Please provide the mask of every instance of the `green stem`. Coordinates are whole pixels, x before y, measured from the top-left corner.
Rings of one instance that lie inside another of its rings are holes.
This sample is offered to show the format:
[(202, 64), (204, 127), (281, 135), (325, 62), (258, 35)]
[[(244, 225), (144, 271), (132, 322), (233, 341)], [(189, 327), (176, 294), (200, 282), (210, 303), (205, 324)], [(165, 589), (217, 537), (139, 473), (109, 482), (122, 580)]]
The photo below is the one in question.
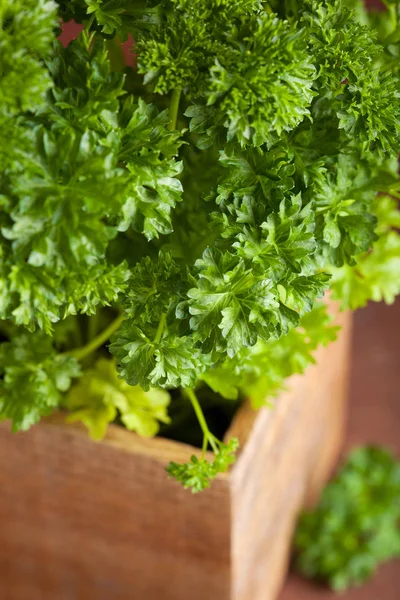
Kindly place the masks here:
[(172, 131), (176, 129), (177, 120), (180, 100), (181, 94), (181, 89), (175, 89), (172, 93), (170, 101), (169, 112), (169, 119), (168, 128)]
[(116, 37), (107, 41), (108, 57), (110, 61), (111, 71), (123, 72), (126, 65), (125, 62), (125, 58), (122, 45), (119, 39)]
[(218, 447), (217, 442), (220, 443), (215, 436), (211, 433), (209, 429), (199, 402), (193, 389), (189, 388), (185, 388), (184, 391), (191, 403), (201, 428), (204, 436), (203, 445), (203, 456), (209, 442), (215, 454), (218, 452)]
[(109, 324), (109, 326), (100, 333), (83, 347), (67, 352), (64, 354), (74, 357), (78, 360), (82, 360), (91, 354), (99, 348), (118, 330), (124, 319), (124, 315), (119, 315), (116, 319)]
[(206, 436), (203, 436), (202, 453), (202, 458), (204, 458), (205, 454), (206, 453), (208, 444), (208, 440)]
[(93, 13), (90, 18), (85, 25), (84, 28), (85, 31), (90, 31), (91, 28), (95, 19), (95, 13)]
[(87, 341), (89, 342), (95, 338), (98, 330), (99, 326), (100, 311), (97, 311), (95, 314), (88, 317), (87, 334)]
[(153, 343), (158, 344), (161, 340), (165, 327), (166, 323), (166, 314), (162, 314), (161, 318), (159, 322), (157, 330)]
[(290, 12), (295, 18), (297, 18), (299, 13), (299, 9), (297, 0), (286, 0), (285, 3), (285, 17), (288, 18)]
[(214, 453), (216, 454), (219, 452), (217, 443), (215, 441), (216, 437), (215, 439), (214, 436), (208, 438), (208, 441), (210, 444)]
[(189, 388), (185, 388), (185, 392), (191, 403), (199, 423), (204, 435), (209, 437), (210, 432), (207, 424), (202, 410), (199, 402), (193, 389)]

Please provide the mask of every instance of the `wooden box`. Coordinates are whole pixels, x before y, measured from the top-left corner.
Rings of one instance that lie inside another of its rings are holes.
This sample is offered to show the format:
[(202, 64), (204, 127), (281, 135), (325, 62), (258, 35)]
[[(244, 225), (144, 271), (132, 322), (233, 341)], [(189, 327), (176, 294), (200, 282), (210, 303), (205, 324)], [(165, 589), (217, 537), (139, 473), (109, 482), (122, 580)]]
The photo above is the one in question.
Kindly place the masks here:
[(93, 443), (83, 428), (64, 424), (62, 414), (46, 420), (26, 433), (10, 434), (8, 424), (0, 424), (0, 600), (271, 600), (276, 598), (286, 571), (295, 519), (300, 508), (316, 494), (330, 472), (341, 446), (349, 359), (350, 315), (342, 314), (337, 317), (343, 328), (338, 341), (317, 353), (318, 364), (308, 369), (305, 375), (292, 377), (288, 391), (277, 400), (275, 408), (254, 413), (247, 405), (239, 412), (228, 435), (239, 435), (242, 450), (231, 472), (218, 478), (208, 491), (194, 496), (166, 477), (164, 467), (170, 460), (184, 461), (196, 450), (182, 444), (162, 439), (144, 440), (117, 426), (111, 426), (105, 441)]

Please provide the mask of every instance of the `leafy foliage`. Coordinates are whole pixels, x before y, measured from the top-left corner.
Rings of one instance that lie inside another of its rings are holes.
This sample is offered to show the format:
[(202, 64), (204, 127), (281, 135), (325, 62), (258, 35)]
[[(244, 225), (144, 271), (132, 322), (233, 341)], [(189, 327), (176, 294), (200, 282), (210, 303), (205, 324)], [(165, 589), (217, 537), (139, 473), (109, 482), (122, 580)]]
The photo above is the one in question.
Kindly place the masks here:
[(175, 177), (181, 169), (180, 163), (173, 158), (178, 148), (176, 134), (166, 129), (167, 115), (141, 101), (134, 105), (131, 98), (120, 106), (118, 98), (122, 95), (123, 77), (118, 73), (111, 73), (105, 43), (85, 32), (65, 50), (58, 44), (49, 68), (55, 84), (48, 101), (39, 111), (34, 128), (29, 132), (30, 152), (23, 154), (4, 182), (3, 201), (8, 213), (3, 224), (2, 294), (4, 299), (0, 312), (2, 318), (14, 317), (17, 323), (33, 329), (38, 325), (49, 333), (54, 322), (76, 312), (94, 313), (97, 306), (117, 301), (129, 276), (123, 260), (119, 265), (106, 264), (105, 259), (109, 244), (119, 232), (133, 228), (151, 238), (170, 231), (171, 208), (180, 198), (181, 184)]
[(0, 347), (0, 366), (2, 378), (0, 386), (0, 412), (3, 418), (12, 419), (14, 432), (20, 429), (26, 430), (43, 416), (50, 414), (61, 403), (62, 393), (69, 389), (72, 379), (80, 376), (80, 369), (79, 364), (74, 357), (56, 353), (53, 347), (51, 339), (41, 332), (34, 334), (20, 333), (16, 334), (11, 341), (2, 343)]
[(268, 331), (268, 318), (272, 309), (277, 308), (277, 303), (268, 281), (255, 278), (252, 272), (245, 269), (245, 263), (233, 255), (208, 248), (196, 264), (199, 271), (199, 278), (197, 286), (188, 291), (189, 300), (187, 304), (190, 315), (190, 325), (195, 333), (195, 339), (203, 343), (207, 352), (214, 348), (218, 351), (223, 351), (227, 347), (227, 353), (230, 357), (243, 346), (253, 346), (257, 338), (257, 333), (264, 330)]
[[(370, 299), (392, 301), (399, 290), (398, 212), (390, 198), (399, 198), (397, 156), (400, 131), (397, 4), (391, 2), (386, 14), (369, 16), (355, 1), (278, 0), (67, 0), (28, 2), (0, 0), (2, 39), (0, 46), (0, 158), (0, 317), (4, 332), (0, 364), (3, 373), (0, 418), (12, 418), (15, 428), (25, 427), (66, 401), (74, 418), (85, 420), (94, 437), (102, 436), (107, 423), (117, 418), (142, 434), (156, 433), (158, 421), (165, 421), (167, 402), (159, 407), (165, 389), (191, 403), (202, 428), (205, 446), (216, 453), (215, 462), (204, 459), (171, 472), (194, 488), (204, 487), (226, 465), (224, 449), (205, 424), (194, 390), (204, 385), (229, 398), (250, 394), (258, 406), (282, 387), (284, 378), (307, 367), (315, 348), (335, 336), (325, 312), (314, 304), (330, 287), (345, 307), (363, 305)], [(137, 70), (125, 69), (113, 59), (113, 48), (130, 35), (135, 39)], [(83, 32), (65, 48), (57, 40), (59, 18), (84, 24)], [(84, 373), (64, 400), (71, 378), (79, 376), (78, 362)], [(19, 381), (24, 381), (30, 392), (22, 395)], [(116, 362), (106, 358), (107, 344)], [(64, 373), (61, 388), (56, 372)]]
[(277, 395), (283, 389), (286, 379), (296, 373), (303, 373), (309, 365), (315, 363), (313, 355), (318, 346), (325, 345), (336, 339), (338, 328), (332, 324), (332, 317), (327, 314), (326, 307), (322, 304), (317, 304), (311, 312), (304, 315), (298, 328), (293, 328), (283, 337), (266, 341), (260, 341), (250, 349), (243, 349), (232, 358), (227, 360), (220, 366), (206, 370), (202, 378), (213, 390), (228, 399), (235, 399), (242, 395), (250, 398), (254, 407), (258, 408)]
[(335, 590), (343, 590), (351, 586), (360, 584), (370, 578), (379, 564), (395, 556), (400, 556), (400, 463), (387, 451), (374, 447), (364, 447), (354, 451), (336, 477), (325, 490), (319, 505), (313, 512), (304, 513), (300, 519), (295, 540), (298, 553), (296, 563), (297, 567), (304, 575), (325, 581)]
[(400, 292), (400, 236), (398, 232), (400, 228), (400, 212), (397, 207), (399, 202), (392, 197), (386, 196), (377, 198), (375, 213), (378, 219), (377, 233), (379, 237), (375, 244), (372, 252), (367, 252), (358, 257), (356, 268), (347, 267), (340, 269), (334, 270), (332, 281), (334, 296), (340, 300), (343, 306), (354, 309), (365, 306), (370, 299), (378, 302), (383, 300), (389, 304), (393, 303), (395, 298)]
[(198, 372), (202, 370), (202, 363), (199, 351), (194, 346), (192, 340), (188, 337), (182, 337), (165, 330), (159, 340), (157, 330), (149, 326), (145, 331), (127, 323), (120, 330), (116, 339), (110, 346), (110, 350), (120, 363), (119, 373), (131, 385), (140, 385), (147, 390), (150, 386), (169, 387), (192, 387), (195, 383)]
[[(338, 118), (338, 125), (350, 142), (356, 137), (358, 146), (364, 150), (373, 149), (377, 152), (390, 152), (395, 148), (399, 132), (399, 112), (394, 120), (392, 105), (397, 105), (399, 92), (398, 85), (389, 72), (375, 67), (382, 55), (382, 48), (375, 43), (375, 34), (368, 28), (361, 25), (351, 18), (351, 13), (344, 3), (336, 0), (321, 2), (314, 0), (308, 0), (304, 3), (310, 7), (305, 10), (301, 20), (307, 25), (316, 65), (320, 68), (317, 84), (324, 96), (332, 100), (332, 109)], [(327, 65), (333, 65), (333, 68), (327, 69)]]
[[(30, 145), (29, 137), (19, 118), (21, 111), (35, 111), (42, 105), (47, 91), (52, 85), (52, 80), (40, 57), (50, 56), (54, 29), (57, 23), (56, 16), (56, 5), (50, 0), (32, 0), (11, 2), (4, 0), (0, 3), (0, 27), (2, 34), (0, 52), (0, 72), (1, 78), (0, 101), (0, 157), (2, 168), (2, 181), (10, 168), (20, 168), (21, 153), (27, 150)], [(4, 194), (3, 185), (0, 194)]]
[(147, 390), (149, 386), (172, 387), (193, 387), (207, 360), (207, 356), (202, 355), (189, 335), (181, 335), (175, 313), (178, 303), (187, 291), (187, 285), (178, 266), (173, 260), (170, 254), (159, 253), (158, 260), (151, 261), (147, 256), (133, 269), (134, 287), (126, 297), (126, 310), (129, 317), (110, 346), (110, 351), (118, 359), (120, 373), (130, 385), (140, 385)]
[(157, 434), (160, 422), (168, 423), (167, 409), (170, 399), (169, 395), (166, 391), (159, 389), (152, 389), (146, 392), (142, 388), (128, 385), (124, 380), (118, 378), (113, 360), (99, 359), (93, 369), (87, 369), (80, 379), (69, 391), (65, 401), (65, 407), (70, 411), (68, 422), (81, 421), (88, 427), (91, 437), (96, 440), (104, 437), (108, 424), (116, 419), (118, 413), (122, 422), (127, 429), (137, 432), (140, 436), (151, 437)]
[[(56, 4), (50, 0), (34, 0), (10, 2), (3, 0), (0, 5), (0, 19), (2, 34), (2, 40), (0, 52), (0, 58), (2, 81), (0, 96), (1, 118), (11, 117), (22, 111), (36, 109), (40, 106), (46, 92), (51, 85), (51, 79), (40, 58), (50, 54), (53, 36), (53, 31), (56, 26)], [(26, 85), (21, 85), (21, 80), (25, 81)], [(32, 22), (36, 24), (32, 29)]]
[[(204, 94), (204, 100), (200, 97), (195, 104), (188, 109), (186, 115), (192, 117), (190, 127), (192, 131), (212, 136), (219, 124), (227, 129), (227, 141), (238, 140), (241, 146), (269, 144), (285, 130), (290, 131), (310, 114), (309, 109), (313, 95), (311, 87), (316, 72), (307, 55), (305, 39), (301, 32), (295, 32), (288, 24), (267, 13), (257, 12), (226, 36), (227, 47), (220, 51), (216, 60), (209, 68), (209, 78)], [(265, 61), (266, 52), (270, 60)]]
[(202, 491), (210, 486), (210, 482), (220, 473), (226, 472), (229, 467), (235, 460), (234, 454), (238, 447), (238, 440), (233, 438), (226, 444), (221, 444), (218, 450), (215, 454), (214, 459), (210, 461), (205, 458), (199, 459), (193, 455), (189, 463), (181, 464), (171, 462), (167, 469), (167, 473), (173, 478), (180, 482), (186, 489), (189, 488), (195, 493)]

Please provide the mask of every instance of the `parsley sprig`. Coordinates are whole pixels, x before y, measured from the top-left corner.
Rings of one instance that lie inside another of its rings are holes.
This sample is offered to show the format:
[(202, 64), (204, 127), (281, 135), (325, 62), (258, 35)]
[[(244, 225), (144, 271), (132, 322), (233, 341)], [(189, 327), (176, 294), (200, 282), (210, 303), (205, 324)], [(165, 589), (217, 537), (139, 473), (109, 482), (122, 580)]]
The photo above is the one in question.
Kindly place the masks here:
[(381, 563), (395, 557), (400, 557), (400, 463), (387, 451), (378, 447), (366, 446), (353, 451), (336, 477), (326, 488), (319, 504), (314, 511), (305, 512), (300, 519), (295, 540), (297, 550), (296, 567), (305, 575), (325, 582), (335, 590), (340, 591), (352, 586), (361, 584), (370, 578)]
[[(172, 461), (167, 468), (167, 473), (178, 481), (182, 483), (185, 488), (191, 488), (194, 493), (202, 491), (210, 486), (210, 482), (220, 473), (225, 472), (235, 459), (235, 453), (239, 446), (238, 438), (232, 438), (225, 444), (212, 434), (208, 426), (199, 402), (193, 389), (187, 388), (182, 391), (190, 401), (197, 418), (203, 434), (203, 438), (202, 453), (200, 459), (193, 455), (189, 463), (185, 464), (178, 464)], [(214, 453), (214, 459), (210, 462), (206, 457), (206, 451), (209, 445)]]

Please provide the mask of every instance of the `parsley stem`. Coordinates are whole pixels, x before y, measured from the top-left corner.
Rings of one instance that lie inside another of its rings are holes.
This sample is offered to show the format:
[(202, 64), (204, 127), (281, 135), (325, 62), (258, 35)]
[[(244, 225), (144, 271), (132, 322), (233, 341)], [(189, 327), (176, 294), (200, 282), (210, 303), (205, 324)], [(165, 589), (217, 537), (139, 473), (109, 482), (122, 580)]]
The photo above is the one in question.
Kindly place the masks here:
[[(288, 0), (287, 5), (288, 3), (288, 6), (286, 10), (286, 13), (287, 13), (290, 11), (291, 11), (293, 16), (296, 17), (297, 17), (299, 13), (299, 9), (297, 0)], [(288, 16), (288, 14), (287, 14), (286, 15), (286, 19)]]
[(202, 453), (202, 458), (204, 458), (207, 449), (208, 443), (208, 438), (205, 436), (203, 436)]
[(91, 340), (85, 345), (80, 348), (75, 348), (77, 349), (64, 353), (66, 355), (74, 357), (78, 360), (82, 360), (88, 356), (99, 348), (118, 330), (124, 319), (124, 315), (121, 314), (113, 321), (101, 332), (97, 336)]
[(219, 451), (217, 443), (214, 441), (218, 438), (215, 438), (215, 436), (211, 436), (213, 437), (208, 437), (208, 441), (210, 444), (212, 448), (214, 453), (217, 454)]
[(93, 13), (90, 18), (86, 23), (84, 27), (85, 32), (86, 31), (90, 31), (91, 28), (94, 22), (95, 18), (95, 13)]
[(112, 39), (107, 41), (107, 51), (110, 64), (112, 71), (123, 72), (125, 67), (125, 58), (122, 45), (119, 38), (115, 37)]
[(189, 388), (185, 388), (184, 391), (191, 403), (201, 428), (204, 436), (203, 445), (203, 455), (209, 442), (215, 454), (218, 452), (217, 439), (210, 431), (205, 418), (199, 402), (195, 393), (193, 389)]
[(185, 392), (190, 401), (192, 405), (197, 418), (204, 435), (208, 437), (210, 433), (202, 410), (200, 404), (194, 391), (192, 388), (185, 388)]
[(172, 131), (176, 129), (177, 120), (180, 100), (181, 94), (181, 89), (174, 89), (171, 96), (169, 110), (169, 118), (168, 129)]
[(158, 344), (161, 340), (161, 338), (165, 329), (166, 321), (166, 315), (164, 312), (161, 317), (158, 326), (155, 337), (153, 341), (153, 343)]

